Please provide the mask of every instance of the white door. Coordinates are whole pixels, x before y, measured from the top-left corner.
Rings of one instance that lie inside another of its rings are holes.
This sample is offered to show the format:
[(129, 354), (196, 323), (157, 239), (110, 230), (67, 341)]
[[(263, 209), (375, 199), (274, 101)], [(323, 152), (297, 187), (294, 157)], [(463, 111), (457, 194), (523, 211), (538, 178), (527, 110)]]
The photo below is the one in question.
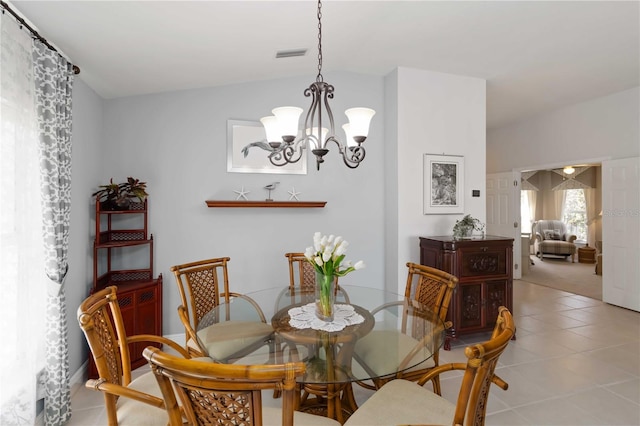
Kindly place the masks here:
[(602, 166), (603, 226), (602, 232), (603, 237), (603, 301), (612, 304), (640, 312), (640, 172), (640, 157), (603, 161)]
[(520, 211), (520, 172), (506, 172), (504, 173), (488, 174), (486, 179), (487, 195), (487, 213), (486, 218), (487, 222), (486, 227), (487, 235), (492, 235), (508, 237), (514, 239), (513, 248), (513, 279), (521, 279), (521, 260)]

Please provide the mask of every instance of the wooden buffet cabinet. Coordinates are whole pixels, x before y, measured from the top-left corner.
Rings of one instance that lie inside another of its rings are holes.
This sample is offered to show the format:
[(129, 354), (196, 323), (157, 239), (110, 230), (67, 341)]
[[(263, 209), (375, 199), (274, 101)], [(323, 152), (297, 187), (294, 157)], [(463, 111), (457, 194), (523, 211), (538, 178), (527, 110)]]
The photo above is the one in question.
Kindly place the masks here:
[[(450, 338), (455, 338), (459, 335), (493, 330), (500, 306), (506, 306), (513, 314), (513, 239), (504, 237), (490, 236), (480, 238), (456, 240), (451, 236), (434, 236), (430, 237), (420, 237), (420, 264), (432, 267), (445, 271), (457, 277), (459, 281), (449, 308), (447, 318), (453, 325), (449, 332)], [(446, 340), (445, 349), (450, 349), (449, 339)]]
[[(128, 210), (114, 210), (104, 209), (103, 204), (96, 200), (95, 222), (95, 236), (93, 248), (93, 293), (109, 286), (118, 286), (117, 296), (127, 336), (145, 334), (162, 335), (162, 290), (163, 284), (162, 273), (155, 279), (153, 273), (153, 236), (148, 233), (148, 202), (145, 198), (144, 202), (132, 202)], [(147, 364), (146, 360), (142, 355), (143, 348), (153, 344), (146, 342), (132, 344), (129, 346), (132, 369)], [(97, 378), (97, 371), (91, 354), (89, 360), (89, 378)], [(134, 258), (141, 263), (131, 267), (122, 265), (124, 260), (133, 261)]]

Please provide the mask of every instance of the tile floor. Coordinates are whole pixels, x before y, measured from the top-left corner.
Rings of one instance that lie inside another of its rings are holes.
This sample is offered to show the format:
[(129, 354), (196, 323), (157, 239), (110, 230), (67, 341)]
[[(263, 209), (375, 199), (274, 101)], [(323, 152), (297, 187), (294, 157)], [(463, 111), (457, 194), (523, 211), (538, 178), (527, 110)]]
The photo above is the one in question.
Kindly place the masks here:
[[(605, 304), (597, 300), (521, 281), (514, 281), (514, 314), (517, 330), (517, 339), (511, 343), (501, 358), (497, 373), (510, 384), (507, 392), (492, 386), (486, 418), (486, 425), (640, 425), (640, 313)], [(107, 424), (101, 394), (76, 384), (72, 390), (72, 417), (68, 426), (86, 426)], [(463, 349), (467, 344), (487, 339), (486, 335), (463, 336), (455, 342), (451, 351), (441, 351), (441, 363), (464, 361)], [(459, 372), (451, 372), (442, 382), (444, 396), (452, 401), (456, 400), (459, 383)], [(359, 404), (369, 396), (371, 392), (356, 386), (356, 394)]]

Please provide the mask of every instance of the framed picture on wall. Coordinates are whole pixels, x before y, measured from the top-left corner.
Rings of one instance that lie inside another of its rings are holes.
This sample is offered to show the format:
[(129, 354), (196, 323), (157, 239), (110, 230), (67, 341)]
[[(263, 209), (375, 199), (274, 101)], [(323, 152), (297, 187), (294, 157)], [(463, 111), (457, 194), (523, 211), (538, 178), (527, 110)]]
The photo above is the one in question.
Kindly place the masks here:
[(424, 214), (463, 214), (464, 188), (464, 156), (459, 156), (424, 154), (424, 175), (423, 179), (424, 189)]
[(276, 166), (271, 163), (268, 157), (270, 152), (259, 147), (262, 146), (267, 146), (265, 133), (263, 125), (258, 121), (227, 120), (227, 171), (239, 173), (259, 173), (282, 174), (307, 174), (306, 151), (298, 162), (284, 165), (285, 166)]

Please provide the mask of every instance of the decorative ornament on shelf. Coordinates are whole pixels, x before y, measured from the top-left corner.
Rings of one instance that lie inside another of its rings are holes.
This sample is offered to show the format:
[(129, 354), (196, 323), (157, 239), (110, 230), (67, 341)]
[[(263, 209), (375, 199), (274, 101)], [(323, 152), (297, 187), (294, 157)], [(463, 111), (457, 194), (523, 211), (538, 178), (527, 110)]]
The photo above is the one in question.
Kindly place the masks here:
[(352, 265), (350, 261), (345, 261), (345, 265), (342, 265), (349, 244), (340, 236), (335, 237), (334, 235), (324, 236), (319, 232), (315, 232), (313, 238), (313, 246), (307, 247), (304, 254), (306, 259), (313, 266), (316, 273), (316, 315), (321, 319), (328, 322), (333, 321), (335, 299), (336, 283), (337, 277), (342, 277), (353, 271), (361, 269), (365, 267), (364, 261), (359, 261)]
[(292, 187), (292, 190), (287, 192), (291, 195), (290, 196), (289, 200), (292, 201), (290, 200), (301, 201), (298, 199), (298, 195), (302, 194), (300, 192), (296, 192), (295, 187)]
[(250, 193), (250, 191), (245, 191), (244, 186), (243, 187), (242, 185), (241, 190), (234, 190), (235, 193), (238, 194), (236, 200), (245, 199), (243, 200), (248, 201), (248, 199), (246, 195)]
[(481, 231), (484, 238), (484, 233), (485, 225), (479, 220), (468, 214), (461, 219), (457, 220), (453, 228), (453, 235), (455, 239), (459, 239), (470, 238), (474, 230)]
[(91, 195), (97, 197), (97, 202), (100, 202), (104, 210), (128, 210), (132, 201), (136, 199), (142, 204), (148, 195), (146, 191), (146, 182), (142, 182), (138, 179), (132, 177), (128, 177), (126, 182), (120, 183), (113, 183), (113, 178), (110, 179), (110, 183), (99, 187), (100, 189)]
[[(329, 151), (328, 146), (331, 141), (336, 144), (346, 166), (350, 168), (355, 168), (365, 159), (365, 149), (362, 145), (368, 136), (370, 121), (375, 113), (373, 109), (360, 107), (347, 109), (345, 113), (350, 122), (342, 126), (346, 136), (345, 143), (340, 142), (336, 135), (333, 114), (328, 101), (334, 97), (334, 86), (324, 82), (322, 74), (322, 4), (319, 0), (317, 7), (318, 29), (318, 73), (315, 80), (304, 92), (305, 97), (312, 97), (311, 104), (306, 116), (302, 132), (298, 128), (299, 117), (303, 112), (302, 108), (290, 106), (276, 108), (272, 110), (273, 115), (259, 119), (265, 128), (266, 136), (266, 141), (255, 142), (244, 147), (243, 152), (246, 158), (249, 147), (257, 146), (269, 152), (267, 157), (272, 164), (279, 167), (298, 162), (305, 153), (307, 147), (316, 156), (317, 170), (324, 161), (324, 157)], [(323, 127), (323, 118), (329, 124), (329, 128)]]
[(266, 200), (264, 201), (273, 201), (273, 199), (271, 199), (271, 191), (274, 190), (275, 190), (276, 186), (281, 182), (274, 182), (270, 184), (269, 184), (264, 187), (268, 192), (268, 196)]

